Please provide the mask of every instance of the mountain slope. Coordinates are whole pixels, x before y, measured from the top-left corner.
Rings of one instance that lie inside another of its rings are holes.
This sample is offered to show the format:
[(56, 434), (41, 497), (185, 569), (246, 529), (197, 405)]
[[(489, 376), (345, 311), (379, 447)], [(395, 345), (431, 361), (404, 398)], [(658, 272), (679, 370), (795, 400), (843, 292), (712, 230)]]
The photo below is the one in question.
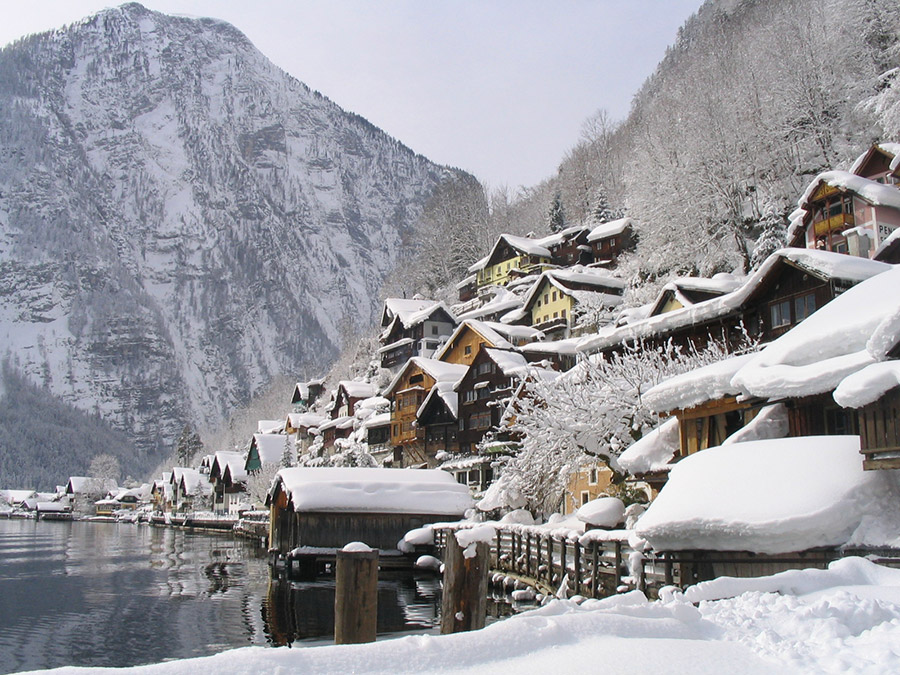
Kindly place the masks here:
[(56, 398), (99, 416), (134, 439), (138, 455), (150, 462), (174, 441), (186, 420), (207, 428), (275, 375), (321, 372), (349, 327), (371, 321), (379, 287), (393, 265), (427, 197), (447, 172), (277, 69), (235, 28), (218, 20), (174, 18), (130, 4), (97, 15), (60, 31), (26, 38), (0, 51), (0, 357)]

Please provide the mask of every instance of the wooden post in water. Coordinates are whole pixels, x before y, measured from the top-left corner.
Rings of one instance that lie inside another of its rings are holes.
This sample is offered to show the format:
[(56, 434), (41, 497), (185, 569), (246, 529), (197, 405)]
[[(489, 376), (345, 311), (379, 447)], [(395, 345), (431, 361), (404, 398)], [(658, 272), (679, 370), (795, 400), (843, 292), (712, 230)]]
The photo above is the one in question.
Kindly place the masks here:
[(374, 642), (376, 638), (377, 616), (378, 550), (363, 550), (363, 546), (358, 546), (356, 550), (339, 550), (336, 557), (335, 620), (335, 644), (352, 644)]
[(490, 547), (488, 542), (476, 542), (470, 545), (474, 547), (475, 555), (467, 558), (452, 531), (447, 535), (445, 550), (442, 603), (441, 634), (447, 634), (484, 628), (487, 609), (487, 594)]

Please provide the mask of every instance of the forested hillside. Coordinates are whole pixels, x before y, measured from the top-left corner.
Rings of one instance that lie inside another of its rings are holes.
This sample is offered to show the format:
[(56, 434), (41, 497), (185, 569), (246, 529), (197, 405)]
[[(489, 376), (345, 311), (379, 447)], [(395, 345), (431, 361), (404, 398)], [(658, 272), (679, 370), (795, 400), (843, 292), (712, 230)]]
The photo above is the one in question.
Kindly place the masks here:
[(602, 110), (585, 122), (582, 140), (565, 155), (557, 175), (506, 202), (503, 191), (492, 195), (492, 208), (521, 232), (546, 230), (549, 209), (559, 195), (569, 224), (588, 219), (603, 199), (636, 220), (640, 246), (622, 271), (640, 286), (683, 273), (707, 275), (752, 267), (755, 243), (766, 227), (777, 238), (804, 187), (815, 174), (827, 168), (846, 166), (873, 141), (900, 138), (900, 4), (893, 0), (709, 0), (682, 28), (675, 43), (635, 97), (628, 118), (617, 122)]

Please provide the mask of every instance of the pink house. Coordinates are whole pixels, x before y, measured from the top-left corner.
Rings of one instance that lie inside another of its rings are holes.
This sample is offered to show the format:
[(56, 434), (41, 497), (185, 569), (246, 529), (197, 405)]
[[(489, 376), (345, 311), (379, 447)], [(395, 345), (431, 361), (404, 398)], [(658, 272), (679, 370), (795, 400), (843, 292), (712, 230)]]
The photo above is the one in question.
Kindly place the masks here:
[(813, 248), (871, 258), (883, 243), (900, 225), (900, 144), (884, 143), (874, 145), (857, 159), (849, 171), (829, 171), (819, 174), (809, 186), (799, 201), (798, 208), (791, 216), (789, 242), (791, 246)]

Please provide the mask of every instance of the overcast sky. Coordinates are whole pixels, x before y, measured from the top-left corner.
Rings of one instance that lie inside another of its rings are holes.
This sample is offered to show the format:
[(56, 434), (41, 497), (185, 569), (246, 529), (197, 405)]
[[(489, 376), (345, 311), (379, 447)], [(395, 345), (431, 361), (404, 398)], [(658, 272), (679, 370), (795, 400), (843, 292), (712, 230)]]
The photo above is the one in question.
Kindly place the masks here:
[[(492, 186), (531, 186), (552, 175), (566, 151), (577, 142), (584, 119), (603, 107), (616, 119), (625, 118), (632, 97), (674, 40), (679, 26), (700, 7), (701, 0), (319, 0), (144, 0), (143, 5), (163, 12), (225, 19), (246, 34), (257, 47), (280, 67), (345, 108), (360, 115), (434, 161), (466, 169)], [(24, 35), (56, 28), (116, 4), (102, 0), (0, 0), (0, 46)]]

